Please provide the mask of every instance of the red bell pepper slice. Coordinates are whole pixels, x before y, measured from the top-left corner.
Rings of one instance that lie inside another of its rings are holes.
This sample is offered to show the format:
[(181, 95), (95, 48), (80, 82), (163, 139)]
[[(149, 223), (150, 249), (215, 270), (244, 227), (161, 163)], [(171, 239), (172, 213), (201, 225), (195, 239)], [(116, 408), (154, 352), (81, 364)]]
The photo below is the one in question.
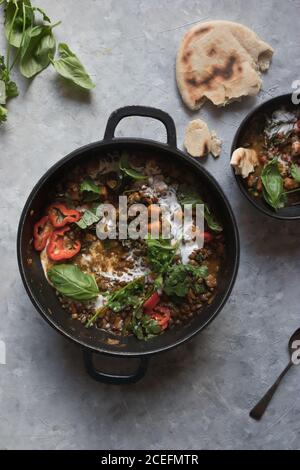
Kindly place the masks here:
[(213, 240), (213, 236), (210, 232), (207, 231), (203, 232), (204, 242), (204, 243), (208, 243), (212, 241)]
[(53, 231), (53, 228), (49, 221), (49, 216), (45, 216), (39, 220), (34, 226), (33, 234), (34, 236), (34, 246), (35, 250), (40, 251), (42, 251), (45, 247), (48, 239)]
[(155, 292), (149, 297), (151, 298), (147, 299), (143, 305), (143, 309), (147, 311), (151, 311), (157, 306), (160, 301), (160, 297), (158, 293), (156, 292)]
[(49, 258), (53, 261), (60, 261), (72, 258), (73, 257), (78, 254), (81, 248), (81, 244), (79, 240), (74, 241), (64, 235), (70, 230), (70, 227), (65, 227), (54, 231), (51, 236), (47, 248), (47, 254)]
[(53, 204), (48, 208), (48, 212), (49, 218), (52, 224), (55, 228), (59, 228), (63, 227), (69, 223), (71, 223), (76, 222), (80, 220), (81, 216), (80, 212), (74, 209), (68, 209), (65, 205), (61, 204)]
[(170, 319), (171, 317), (171, 312), (169, 308), (161, 306), (157, 306), (154, 310), (150, 315), (152, 319), (156, 321), (162, 330), (164, 330), (168, 328)]

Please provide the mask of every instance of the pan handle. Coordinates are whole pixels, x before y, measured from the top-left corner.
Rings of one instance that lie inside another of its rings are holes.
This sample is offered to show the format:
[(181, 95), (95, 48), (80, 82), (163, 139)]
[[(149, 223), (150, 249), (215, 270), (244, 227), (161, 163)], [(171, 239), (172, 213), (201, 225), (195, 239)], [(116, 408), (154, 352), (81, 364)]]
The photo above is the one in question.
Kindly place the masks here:
[(85, 348), (83, 351), (83, 359), (86, 370), (89, 375), (95, 380), (99, 382), (110, 384), (121, 385), (132, 384), (137, 382), (143, 378), (147, 370), (148, 364), (148, 359), (143, 356), (139, 358), (140, 363), (136, 371), (131, 374), (126, 375), (105, 373), (100, 371), (95, 368), (93, 360), (93, 353)]
[(128, 106), (117, 109), (110, 116), (108, 120), (104, 136), (104, 139), (113, 139), (115, 136), (115, 130), (117, 126), (121, 120), (127, 117), (135, 116), (148, 117), (155, 119), (163, 123), (166, 129), (167, 133), (167, 144), (173, 147), (177, 147), (177, 141), (175, 124), (173, 120), (170, 115), (163, 111), (155, 108), (142, 106)]

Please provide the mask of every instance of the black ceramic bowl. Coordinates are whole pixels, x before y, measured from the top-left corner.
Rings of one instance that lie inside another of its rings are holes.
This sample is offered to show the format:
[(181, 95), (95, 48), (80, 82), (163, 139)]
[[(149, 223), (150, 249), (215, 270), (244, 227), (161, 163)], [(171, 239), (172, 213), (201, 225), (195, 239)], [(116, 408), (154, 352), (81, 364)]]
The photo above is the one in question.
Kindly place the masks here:
[[(239, 241), (238, 232), (234, 216), (226, 197), (217, 182), (198, 162), (177, 149), (176, 144), (176, 131), (174, 123), (170, 116), (160, 110), (135, 106), (115, 110), (108, 121), (104, 140), (86, 146), (74, 151), (49, 169), (32, 190), (23, 210), (20, 220), (17, 241), (17, 247), (19, 267), (24, 285), (33, 304), (45, 320), (59, 332), (83, 348), (85, 366), (89, 374), (97, 380), (112, 383), (130, 383), (138, 380), (145, 374), (148, 356), (166, 351), (185, 342), (201, 331), (221, 310), (228, 298), (234, 284), (239, 264)], [(210, 195), (213, 207), (223, 225), (227, 248), (226, 257), (216, 296), (211, 304), (204, 307), (202, 312), (181, 328), (171, 330), (146, 342), (137, 340), (133, 335), (122, 339), (119, 345), (112, 345), (108, 341), (112, 334), (96, 328), (87, 329), (79, 322), (75, 322), (62, 308), (54, 291), (45, 278), (38, 255), (33, 248), (31, 243), (33, 228), (47, 202), (49, 190), (71, 167), (93, 156), (102, 157), (108, 152), (119, 151), (125, 149), (131, 152), (138, 151), (154, 153), (181, 166), (182, 171), (193, 172)], [(151, 140), (114, 137), (115, 129), (121, 119), (128, 116), (143, 116), (158, 119), (165, 125), (167, 132), (167, 145)], [(127, 376), (102, 373), (94, 367), (93, 353), (102, 353), (120, 358), (139, 357), (140, 365), (137, 371)], [(28, 259), (33, 261), (28, 265)]]
[[(300, 105), (293, 104), (292, 99), (292, 94), (286, 94), (271, 99), (263, 103), (250, 112), (242, 122), (238, 129), (232, 144), (231, 155), (238, 148), (242, 146), (243, 138), (246, 132), (252, 126), (259, 116), (264, 114), (269, 115), (278, 110), (284, 108), (290, 111), (300, 110)], [(235, 174), (234, 169), (233, 170), (233, 174), (240, 189), (243, 194), (253, 206), (265, 214), (276, 219), (289, 220), (300, 219), (300, 206), (291, 206), (280, 209), (276, 212), (266, 203), (262, 197), (253, 197), (248, 190), (246, 182), (241, 176)]]

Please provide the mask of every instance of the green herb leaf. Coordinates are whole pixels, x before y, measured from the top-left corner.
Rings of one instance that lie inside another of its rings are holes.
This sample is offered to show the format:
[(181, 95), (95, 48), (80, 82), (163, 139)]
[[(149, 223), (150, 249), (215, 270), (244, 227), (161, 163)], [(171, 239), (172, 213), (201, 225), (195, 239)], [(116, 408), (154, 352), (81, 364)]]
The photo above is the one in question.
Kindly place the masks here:
[(2, 80), (0, 80), (0, 105), (6, 104), (6, 85), (4, 81)]
[(80, 186), (80, 192), (91, 192), (97, 194), (99, 197), (100, 193), (100, 189), (94, 182), (91, 178), (85, 178), (87, 179), (83, 180)]
[(42, 8), (38, 7), (32, 7), (32, 10), (35, 11), (39, 12), (42, 15), (43, 21), (50, 23), (51, 23), (51, 20), (50, 19)]
[(67, 297), (80, 301), (85, 301), (95, 299), (99, 294), (99, 290), (94, 277), (81, 271), (78, 266), (70, 264), (57, 264), (51, 268), (47, 273), (50, 281), (59, 293)]
[(160, 274), (164, 272), (173, 259), (179, 245), (171, 245), (171, 241), (168, 239), (161, 239), (163, 238), (157, 239), (147, 238), (145, 241), (147, 245), (148, 250), (147, 257), (149, 265), (155, 273)]
[(95, 86), (90, 77), (81, 63), (77, 57), (70, 49), (66, 44), (60, 42), (59, 49), (60, 59), (56, 60), (50, 60), (58, 73), (65, 78), (84, 89), (89, 90), (93, 89)]
[(82, 192), (84, 196), (84, 200), (87, 202), (92, 202), (96, 201), (100, 198), (101, 192), (101, 187), (97, 186), (91, 178), (87, 178), (81, 183), (80, 188), (80, 192)]
[(43, 70), (48, 67), (50, 61), (54, 56), (56, 48), (56, 42), (51, 29), (56, 25), (51, 26), (39, 25), (26, 31), (22, 47), (20, 67), (20, 71), (23, 76), (27, 78), (32, 78)]
[(190, 204), (194, 206), (194, 205), (199, 204), (204, 204), (204, 217), (206, 221), (209, 228), (215, 232), (219, 232), (223, 231), (223, 227), (218, 223), (211, 212), (209, 208), (203, 201), (197, 192), (195, 191), (186, 184), (183, 184), (179, 187), (177, 196), (179, 201), (181, 205), (186, 205)]
[[(8, 43), (13, 46), (17, 48), (21, 46), (23, 35), (23, 30), (27, 31), (27, 29), (32, 27), (34, 23), (34, 15), (30, 0), (18, 0), (20, 1), (9, 2), (5, 10), (5, 33)], [(24, 26), (23, 9), (23, 4), (25, 7), (25, 24)]]
[(142, 180), (147, 178), (147, 176), (142, 175), (142, 174), (131, 167), (129, 160), (129, 156), (128, 152), (124, 151), (122, 153), (119, 165), (121, 171), (127, 176), (135, 180)]
[(141, 304), (141, 296), (144, 291), (144, 277), (135, 279), (122, 288), (117, 290), (113, 292), (109, 295), (107, 304), (114, 312), (118, 312), (122, 310), (127, 307), (138, 308)]
[(140, 340), (148, 340), (161, 333), (161, 329), (156, 320), (152, 319), (149, 315), (143, 315), (139, 318), (133, 317), (132, 321), (130, 325), (130, 329), (135, 336)]
[(298, 165), (292, 164), (291, 167), (291, 174), (293, 178), (296, 182), (300, 183), (300, 167)]
[(0, 123), (3, 122), (5, 122), (7, 119), (7, 109), (4, 107), (0, 105)]
[(185, 265), (180, 264), (178, 265), (173, 265), (168, 271), (164, 283), (164, 290), (166, 294), (170, 296), (185, 297), (187, 294), (190, 288), (193, 288), (195, 282), (207, 277), (208, 273), (208, 268), (205, 266), (197, 267), (189, 264)]
[(81, 229), (85, 229), (96, 223), (100, 220), (98, 216), (92, 211), (87, 209), (84, 213), (80, 220), (77, 222), (76, 223)]
[(270, 206), (276, 210), (284, 206), (285, 200), (283, 192), (283, 180), (280, 174), (278, 166), (278, 162), (277, 158), (275, 158), (270, 162), (263, 168), (261, 176), (263, 187), (263, 195), (266, 201)]
[(11, 81), (10, 80), (7, 84), (6, 82), (6, 93), (7, 99), (10, 98), (17, 97), (19, 94), (18, 88), (15, 82)]
[(223, 231), (223, 227), (217, 222), (207, 205), (205, 205), (204, 212), (204, 216), (208, 226), (211, 230), (217, 232), (221, 232)]
[(3, 56), (0, 56), (0, 104), (5, 104), (7, 100), (7, 99), (12, 98), (16, 96), (18, 96), (18, 90), (17, 86), (15, 82), (11, 81), (9, 72), (5, 64)]

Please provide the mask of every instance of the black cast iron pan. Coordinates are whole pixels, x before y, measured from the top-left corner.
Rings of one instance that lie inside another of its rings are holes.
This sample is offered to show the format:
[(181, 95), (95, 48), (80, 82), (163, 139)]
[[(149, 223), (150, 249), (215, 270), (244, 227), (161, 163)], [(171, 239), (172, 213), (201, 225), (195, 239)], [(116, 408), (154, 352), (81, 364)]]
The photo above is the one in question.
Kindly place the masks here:
[[(169, 115), (159, 109), (137, 106), (130, 106), (115, 111), (109, 118), (104, 136), (104, 140), (87, 145), (71, 153), (49, 169), (36, 185), (29, 196), (22, 213), (19, 225), (17, 240), (17, 248), (19, 268), (24, 285), (33, 304), (44, 319), (60, 333), (80, 346), (83, 350), (84, 362), (88, 373), (95, 379), (102, 382), (123, 384), (136, 382), (145, 374), (149, 357), (180, 345), (201, 331), (220, 311), (226, 302), (233, 287), (239, 265), (239, 243), (238, 232), (234, 216), (227, 199), (219, 185), (211, 175), (196, 161), (177, 149), (175, 123)], [(214, 208), (223, 224), (227, 248), (226, 260), (215, 298), (211, 305), (206, 306), (201, 313), (193, 318), (190, 323), (179, 329), (173, 329), (147, 342), (141, 341), (132, 336), (122, 339), (119, 345), (108, 344), (107, 340), (112, 334), (95, 328), (87, 329), (80, 322), (76, 322), (62, 309), (54, 290), (45, 279), (38, 254), (34, 250), (31, 243), (34, 222), (38, 220), (47, 202), (48, 193), (55, 183), (59, 179), (75, 165), (93, 156), (101, 158), (108, 152), (127, 149), (131, 152), (138, 151), (157, 153), (163, 159), (169, 159), (173, 163), (177, 161), (184, 171), (193, 172), (211, 196)], [(120, 120), (129, 116), (141, 116), (155, 118), (163, 123), (167, 132), (167, 144), (161, 143), (152, 140), (128, 138), (117, 138), (113, 135)], [(140, 365), (134, 373), (127, 375), (103, 373), (94, 366), (93, 354), (105, 354), (121, 359), (133, 357), (139, 358)], [(32, 259), (32, 263), (28, 265), (28, 259)]]

